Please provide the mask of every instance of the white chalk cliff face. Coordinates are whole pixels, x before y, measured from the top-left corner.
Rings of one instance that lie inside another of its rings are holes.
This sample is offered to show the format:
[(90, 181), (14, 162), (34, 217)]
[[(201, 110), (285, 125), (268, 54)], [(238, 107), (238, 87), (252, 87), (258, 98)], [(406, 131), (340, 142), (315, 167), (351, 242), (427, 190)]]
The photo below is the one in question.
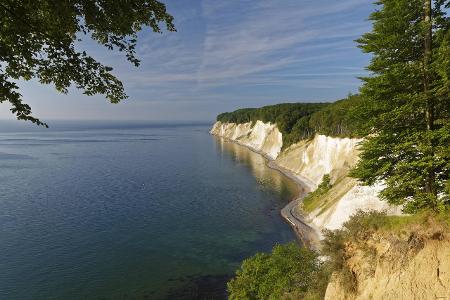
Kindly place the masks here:
[(358, 156), (357, 146), (361, 139), (339, 138), (335, 138), (322, 135), (317, 135), (311, 140), (305, 140), (291, 146), (282, 153), (276, 160), (278, 165), (290, 171), (299, 176), (302, 180), (306, 180), (313, 188), (320, 184), (324, 175), (329, 173), (332, 184), (338, 179), (347, 174), (349, 169), (356, 163)]
[(280, 152), (282, 147), (282, 135), (275, 124), (265, 123), (258, 121), (252, 126), (251, 122), (242, 124), (226, 123), (216, 122), (210, 132), (211, 134), (229, 139), (240, 144), (248, 147), (266, 156), (271, 159), (276, 159)]
[(252, 122), (240, 124), (216, 122), (210, 132), (211, 134), (231, 140), (260, 153), (272, 160), (275, 165), (289, 172), (312, 190), (316, 189), (325, 174), (330, 174), (332, 184), (336, 184), (332, 197), (335, 197), (326, 208), (320, 207), (315, 211), (311, 212), (307, 220), (320, 229), (337, 229), (358, 210), (387, 210), (391, 213), (398, 213), (398, 209), (392, 209), (377, 197), (383, 186), (377, 185), (368, 187), (359, 185), (356, 180), (346, 177), (349, 171), (357, 162), (359, 153), (357, 147), (362, 139), (339, 138), (317, 135), (312, 140), (303, 140), (282, 151), (282, 135), (275, 124), (265, 123), (258, 121), (252, 126)]

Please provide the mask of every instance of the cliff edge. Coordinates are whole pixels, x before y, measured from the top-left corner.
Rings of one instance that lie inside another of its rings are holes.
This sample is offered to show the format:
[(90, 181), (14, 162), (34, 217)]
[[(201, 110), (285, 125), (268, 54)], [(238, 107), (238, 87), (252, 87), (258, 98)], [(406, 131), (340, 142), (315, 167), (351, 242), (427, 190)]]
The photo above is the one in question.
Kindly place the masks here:
[(325, 296), (325, 300), (352, 300), (375, 299), (415, 299), (419, 300), (440, 299), (450, 299), (450, 233), (448, 225), (438, 224), (433, 220), (410, 226), (406, 228), (384, 231), (377, 230), (346, 242), (341, 254), (343, 261), (343, 271), (335, 272), (332, 276), (327, 288)]

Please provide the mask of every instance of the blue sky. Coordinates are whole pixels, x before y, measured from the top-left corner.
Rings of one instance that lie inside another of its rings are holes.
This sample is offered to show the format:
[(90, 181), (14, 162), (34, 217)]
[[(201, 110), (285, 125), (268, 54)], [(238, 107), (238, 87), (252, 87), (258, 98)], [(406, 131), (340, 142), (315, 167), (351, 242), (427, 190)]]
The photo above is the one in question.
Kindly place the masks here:
[[(370, 30), (370, 23), (366, 20), (374, 7), (371, 0), (200, 0), (165, 0), (169, 11), (174, 16), (178, 33), (154, 34), (148, 29), (140, 33), (138, 56), (142, 62), (138, 69), (127, 62), (122, 54), (109, 51), (90, 42), (84, 42), (83, 46), (97, 59), (114, 68), (114, 72), (124, 83), (129, 99), (117, 105), (110, 104), (103, 96), (88, 97), (73, 89), (68, 95), (58, 94), (52, 86), (42, 86), (34, 81), (20, 83), (24, 100), (32, 106), (34, 114), (44, 120), (62, 119), (117, 120), (155, 120), (178, 121), (186, 120), (205, 121), (213, 120), (218, 113), (244, 107), (254, 107), (283, 102), (309, 102), (332, 101), (344, 97), (350, 92), (357, 92), (360, 82), (356, 77), (365, 74), (364, 68), (368, 63), (370, 57), (359, 50), (354, 42), (361, 34)], [(8, 105), (2, 104), (0, 108), (0, 118), (11, 118)]]

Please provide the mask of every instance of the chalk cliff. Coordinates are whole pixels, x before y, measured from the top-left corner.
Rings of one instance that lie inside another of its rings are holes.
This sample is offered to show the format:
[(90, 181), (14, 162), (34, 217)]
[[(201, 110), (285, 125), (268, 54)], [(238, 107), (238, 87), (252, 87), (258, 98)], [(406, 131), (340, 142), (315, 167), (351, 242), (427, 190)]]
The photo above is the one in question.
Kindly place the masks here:
[(381, 185), (367, 187), (359, 185), (356, 180), (347, 177), (349, 170), (354, 166), (358, 159), (358, 152), (357, 147), (362, 139), (338, 138), (321, 135), (317, 135), (309, 140), (303, 140), (283, 150), (282, 134), (278, 129), (276, 124), (265, 123), (258, 121), (254, 124), (250, 123), (240, 124), (216, 122), (210, 132), (211, 134), (228, 139), (247, 147), (268, 157), (276, 167), (288, 172), (312, 190), (316, 189), (325, 174), (330, 174), (333, 189), (316, 208), (307, 217), (308, 222), (320, 229), (337, 229), (359, 209), (366, 210), (374, 209), (381, 210), (387, 209), (396, 212), (385, 203), (379, 200), (378, 193), (382, 187)]
[(216, 122), (210, 132), (217, 136), (223, 137), (238, 143), (262, 154), (271, 159), (276, 159), (281, 151), (282, 145), (282, 135), (275, 124), (265, 123), (258, 121), (253, 125), (251, 122), (242, 124), (228, 123)]

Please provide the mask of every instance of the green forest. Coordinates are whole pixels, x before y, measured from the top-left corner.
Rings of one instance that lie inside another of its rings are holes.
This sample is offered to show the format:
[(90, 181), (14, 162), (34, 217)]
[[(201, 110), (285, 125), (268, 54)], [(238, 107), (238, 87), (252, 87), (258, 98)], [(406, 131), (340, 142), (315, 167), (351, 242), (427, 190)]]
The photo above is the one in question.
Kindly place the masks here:
[(240, 123), (255, 122), (258, 120), (265, 122), (276, 123), (280, 131), (283, 135), (283, 147), (287, 147), (292, 144), (300, 140), (312, 137), (316, 134), (322, 134), (331, 136), (350, 137), (358, 137), (364, 135), (363, 122), (357, 118), (357, 111), (362, 108), (364, 103), (363, 98), (359, 95), (350, 95), (346, 98), (332, 103), (285, 103), (267, 106), (259, 108), (250, 108), (240, 109), (233, 112), (228, 112), (218, 115), (217, 120), (226, 123)]

